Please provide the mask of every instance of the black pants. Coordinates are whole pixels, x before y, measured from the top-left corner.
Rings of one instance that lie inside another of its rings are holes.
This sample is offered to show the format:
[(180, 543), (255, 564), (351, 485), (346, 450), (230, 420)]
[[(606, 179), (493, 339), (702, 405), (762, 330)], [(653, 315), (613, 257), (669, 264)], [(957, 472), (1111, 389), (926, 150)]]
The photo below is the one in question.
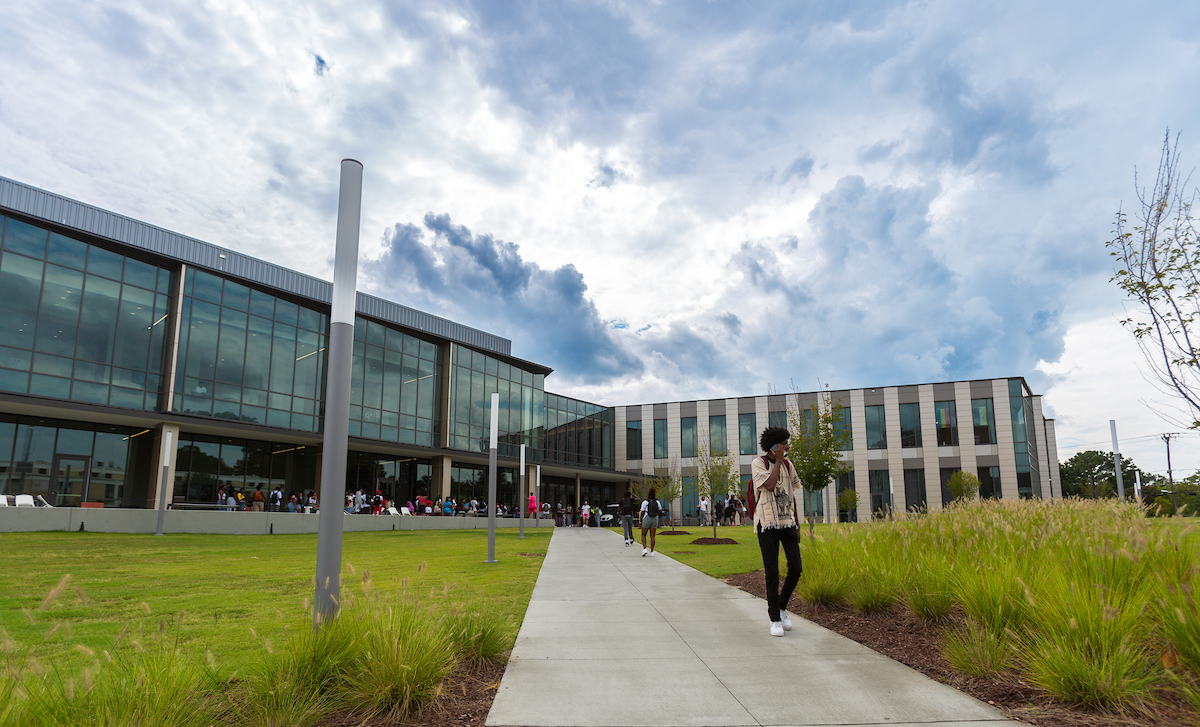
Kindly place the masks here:
[[(757, 533), (764, 566), (769, 617), (772, 623), (780, 620), (780, 611), (785, 610), (802, 572), (802, 562), (798, 544), (798, 529), (794, 527), (763, 530)], [(779, 582), (778, 560), (780, 544), (782, 545), (787, 564), (788, 570), (781, 589)]]

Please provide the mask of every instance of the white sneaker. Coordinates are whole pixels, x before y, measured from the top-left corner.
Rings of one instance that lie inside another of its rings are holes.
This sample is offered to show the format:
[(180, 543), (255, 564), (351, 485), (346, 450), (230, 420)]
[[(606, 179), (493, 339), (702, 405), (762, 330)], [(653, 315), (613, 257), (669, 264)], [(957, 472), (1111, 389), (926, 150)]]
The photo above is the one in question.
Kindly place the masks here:
[(780, 622), (782, 624), (782, 628), (786, 631), (792, 630), (793, 626), (789, 614), (785, 611), (781, 611), (780, 614), (781, 617)]
[(647, 554), (652, 557), (656, 555), (655, 551), (651, 551)]
[(770, 628), (770, 634), (773, 636), (780, 637), (784, 636), (785, 630), (783, 623), (778, 621), (776, 622), (772, 622)]
[(645, 557), (650, 552), (649, 549), (644, 547), (642, 552), (642, 556)]

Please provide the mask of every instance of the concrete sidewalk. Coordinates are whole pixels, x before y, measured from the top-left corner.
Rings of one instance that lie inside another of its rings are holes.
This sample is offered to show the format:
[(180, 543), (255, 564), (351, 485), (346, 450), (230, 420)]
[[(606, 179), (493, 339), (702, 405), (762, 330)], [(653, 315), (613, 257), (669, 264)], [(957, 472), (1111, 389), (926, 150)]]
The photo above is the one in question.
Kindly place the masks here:
[[(512, 655), (486, 723), (490, 726), (564, 726), (801, 725), (926, 725), (987, 727), (1013, 724), (995, 709), (839, 635), (794, 616), (794, 629), (782, 638), (769, 636), (765, 602), (660, 554), (642, 558), (640, 546), (624, 546), (620, 533), (601, 529), (558, 528), (553, 535)], [(679, 550), (686, 541), (668, 537), (658, 541)]]

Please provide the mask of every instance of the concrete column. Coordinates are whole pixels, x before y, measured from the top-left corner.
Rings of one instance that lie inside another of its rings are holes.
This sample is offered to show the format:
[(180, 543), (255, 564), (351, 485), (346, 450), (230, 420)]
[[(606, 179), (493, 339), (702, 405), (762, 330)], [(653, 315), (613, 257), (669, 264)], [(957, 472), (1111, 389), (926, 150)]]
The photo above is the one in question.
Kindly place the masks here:
[(934, 390), (932, 384), (923, 384), (918, 386), (919, 407), (927, 505), (930, 512), (939, 511), (943, 506), (940, 483), (940, 465), (936, 426)]
[(579, 473), (576, 473), (574, 479), (574, 506), (578, 507), (582, 504), (581, 495), (581, 477)]
[(181, 334), (181, 324), (187, 265), (180, 265), (178, 289), (170, 311), (171, 330), (170, 335), (170, 345), (164, 369), (167, 373), (163, 401), (164, 411), (174, 411), (174, 400), (177, 377), (180, 371), (179, 353)]
[(872, 517), (870, 493), (869, 456), (866, 439), (865, 412), (865, 393), (863, 389), (854, 389), (849, 391), (849, 402), (843, 401), (843, 406), (850, 410), (853, 451), (852, 449), (855, 488), (858, 498), (857, 515), (860, 522), (870, 521)]
[(432, 459), (432, 478), (429, 497), (434, 500), (444, 499), (450, 496), (451, 486), (451, 476), (452, 458), (447, 455), (435, 455)]
[(977, 476), (978, 472), (973, 420), (971, 384), (969, 381), (955, 382), (955, 396), (959, 441), (960, 468), (967, 473)]
[[(167, 504), (171, 503), (173, 498), (177, 453), (180, 430), (179, 426), (174, 424), (162, 424), (154, 430), (154, 464), (151, 484), (147, 491), (147, 508), (152, 509), (158, 509), (161, 486), (162, 469), (165, 463), (168, 468), (168, 481)], [(171, 433), (171, 447), (169, 451), (165, 448), (164, 435), (167, 431)]]

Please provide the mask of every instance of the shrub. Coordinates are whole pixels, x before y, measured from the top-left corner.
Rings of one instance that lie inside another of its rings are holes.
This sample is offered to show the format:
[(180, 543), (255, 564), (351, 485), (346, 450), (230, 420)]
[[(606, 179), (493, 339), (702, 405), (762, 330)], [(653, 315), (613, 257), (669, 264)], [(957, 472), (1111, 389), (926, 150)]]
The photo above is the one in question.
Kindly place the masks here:
[(980, 481), (977, 476), (963, 470), (957, 470), (952, 475), (946, 485), (955, 502), (974, 500), (978, 493), (980, 488)]
[(442, 682), (456, 663), (451, 640), (439, 621), (425, 610), (410, 606), (377, 610), (364, 620), (365, 630), (358, 659), (346, 685), (348, 696), (356, 707), (367, 714), (392, 721), (402, 718), (412, 710), (438, 693)]
[(1014, 665), (1013, 653), (1008, 638), (1004, 632), (998, 632), (985, 628), (973, 620), (969, 620), (966, 624), (958, 628), (947, 631), (942, 640), (942, 653), (950, 664), (960, 671), (975, 677), (994, 677), (1012, 669)]
[(515, 639), (515, 631), (510, 621), (503, 619), (477, 604), (452, 606), (442, 619), (442, 626), (459, 658), (469, 661), (478, 661), (493, 660), (509, 651)]

